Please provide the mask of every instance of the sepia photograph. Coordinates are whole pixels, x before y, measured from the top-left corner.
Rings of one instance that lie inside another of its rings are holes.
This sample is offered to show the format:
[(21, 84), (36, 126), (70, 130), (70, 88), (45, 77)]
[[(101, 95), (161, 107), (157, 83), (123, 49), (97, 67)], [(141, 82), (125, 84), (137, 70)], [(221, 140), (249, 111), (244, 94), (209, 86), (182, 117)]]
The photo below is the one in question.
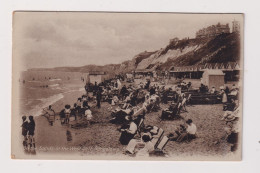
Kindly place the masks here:
[(12, 56), (12, 96), (11, 135), (11, 158), (16, 159), (81, 160), (151, 160), (202, 161), (206, 160), (219, 161), (242, 161), (243, 86), (244, 60), (243, 56), (244, 26), (244, 15), (231, 13), (138, 13), (116, 12), (73, 12), (15, 11), (13, 15)]

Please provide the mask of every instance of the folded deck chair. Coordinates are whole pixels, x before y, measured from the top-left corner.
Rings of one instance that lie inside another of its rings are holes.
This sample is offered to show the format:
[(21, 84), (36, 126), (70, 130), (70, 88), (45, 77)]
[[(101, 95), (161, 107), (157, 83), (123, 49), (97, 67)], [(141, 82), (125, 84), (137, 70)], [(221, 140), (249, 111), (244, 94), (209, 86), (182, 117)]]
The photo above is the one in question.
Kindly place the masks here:
[(164, 133), (164, 130), (161, 128), (160, 128), (157, 135), (159, 137), (156, 137), (152, 138), (151, 142), (153, 143), (155, 148), (157, 147)]

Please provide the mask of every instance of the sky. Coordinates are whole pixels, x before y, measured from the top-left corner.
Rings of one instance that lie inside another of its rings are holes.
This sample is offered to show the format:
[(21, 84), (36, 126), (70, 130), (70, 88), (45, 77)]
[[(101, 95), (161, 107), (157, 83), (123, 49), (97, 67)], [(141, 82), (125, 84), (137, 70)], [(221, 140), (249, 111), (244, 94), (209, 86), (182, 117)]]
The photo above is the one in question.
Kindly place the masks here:
[(241, 15), (228, 14), (185, 14), (163, 13), (105, 13), (83, 12), (15, 12), (13, 19), (13, 62), (20, 65), (22, 70), (33, 68), (46, 68), (70, 66), (82, 66), (90, 64), (101, 65), (116, 63), (120, 63), (124, 61), (129, 60), (139, 53), (145, 51), (155, 51), (168, 45), (170, 39), (176, 37), (180, 39), (187, 37), (194, 38), (197, 30), (218, 23), (224, 24), (229, 23), (230, 28), (232, 28), (232, 21), (241, 19)]

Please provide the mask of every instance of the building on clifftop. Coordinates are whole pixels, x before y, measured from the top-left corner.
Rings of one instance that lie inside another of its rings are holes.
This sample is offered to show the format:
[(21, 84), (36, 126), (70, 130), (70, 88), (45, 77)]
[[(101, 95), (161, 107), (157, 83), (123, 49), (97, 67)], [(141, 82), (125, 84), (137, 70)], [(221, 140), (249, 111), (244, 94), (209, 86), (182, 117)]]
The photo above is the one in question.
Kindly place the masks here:
[(229, 24), (224, 25), (219, 23), (216, 25), (212, 25), (208, 27), (200, 29), (200, 30), (196, 32), (196, 38), (204, 38), (211, 37), (219, 35), (223, 33), (230, 33), (230, 31)]

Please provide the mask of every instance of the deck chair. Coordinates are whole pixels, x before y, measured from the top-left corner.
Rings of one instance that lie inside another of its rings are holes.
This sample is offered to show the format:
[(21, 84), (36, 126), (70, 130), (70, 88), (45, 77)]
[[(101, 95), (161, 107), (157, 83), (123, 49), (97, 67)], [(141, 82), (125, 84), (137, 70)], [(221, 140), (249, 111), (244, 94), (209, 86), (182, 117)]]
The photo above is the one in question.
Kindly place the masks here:
[(139, 115), (143, 113), (144, 109), (142, 108), (138, 109), (133, 115), (133, 117), (137, 117)]
[(150, 156), (165, 156), (165, 152), (163, 151), (165, 147), (169, 141), (170, 139), (166, 136), (164, 136), (160, 141), (157, 146), (156, 146), (154, 151), (151, 153), (150, 152)]
[(187, 98), (187, 99), (186, 103), (190, 103), (191, 95), (190, 93)]
[[(185, 111), (187, 111), (186, 108), (186, 104), (187, 100), (188, 99), (184, 98), (181, 104), (181, 109), (182, 109)], [(185, 110), (183, 109), (184, 108), (185, 108)]]
[(180, 112), (182, 103), (179, 103), (177, 109), (178, 107), (177, 113), (179, 116)]
[(144, 125), (144, 120), (142, 117), (137, 127), (137, 133), (141, 138), (141, 129)]
[(156, 145), (155, 150), (162, 151), (163, 151), (164, 148), (169, 141), (169, 138), (166, 136), (164, 136), (159, 142), (157, 146)]
[(157, 147), (164, 133), (164, 130), (161, 128), (160, 128), (157, 135), (159, 137), (152, 138), (151, 142), (154, 144), (155, 148)]

